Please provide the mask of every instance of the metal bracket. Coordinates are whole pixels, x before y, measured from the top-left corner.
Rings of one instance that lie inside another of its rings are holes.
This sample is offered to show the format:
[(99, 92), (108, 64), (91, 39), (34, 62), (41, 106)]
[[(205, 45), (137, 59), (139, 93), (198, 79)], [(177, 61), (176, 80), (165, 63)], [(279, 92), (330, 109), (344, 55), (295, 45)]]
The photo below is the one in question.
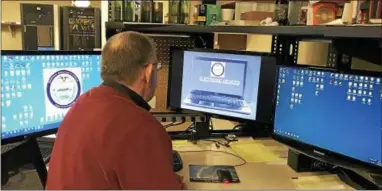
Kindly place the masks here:
[(327, 67), (333, 68), (337, 68), (338, 70), (347, 71), (351, 70), (351, 61), (352, 61), (351, 57), (345, 54), (339, 53), (335, 47), (331, 44), (330, 43), (329, 47), (327, 63)]
[(272, 38), (272, 53), (276, 55), (278, 60), (278, 64), (289, 65), (297, 65), (298, 55), (299, 41), (296, 39), (291, 37), (274, 35)]
[(205, 122), (207, 118), (204, 114), (198, 114), (172, 113), (153, 113), (154, 116), (158, 121), (163, 122)]

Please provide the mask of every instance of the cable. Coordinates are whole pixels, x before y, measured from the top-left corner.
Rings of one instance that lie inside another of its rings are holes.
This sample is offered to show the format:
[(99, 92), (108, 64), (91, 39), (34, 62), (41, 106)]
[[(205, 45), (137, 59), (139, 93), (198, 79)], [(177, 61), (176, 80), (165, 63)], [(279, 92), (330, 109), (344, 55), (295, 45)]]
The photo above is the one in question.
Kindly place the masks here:
[(242, 159), (242, 163), (235, 165), (232, 166), (237, 167), (245, 165), (248, 162), (245, 159), (240, 156), (236, 154), (225, 151), (209, 150), (200, 150), (198, 151), (177, 151), (180, 153), (184, 153), (199, 152), (213, 152), (224, 153), (235, 157), (240, 159), (241, 161)]
[(209, 128), (210, 126), (210, 131), (213, 131), (214, 130), (213, 123), (212, 119), (209, 119), (210, 123)]
[(213, 142), (219, 145), (216, 146), (221, 145), (225, 147), (230, 147), (229, 144), (220, 142), (215, 140), (209, 139), (203, 139), (198, 141), (204, 141)]
[(204, 49), (208, 48), (207, 47), (207, 44), (201, 36), (199, 36), (199, 38), (201, 41), (203, 45)]
[(181, 121), (183, 122), (177, 123), (174, 122), (163, 126), (165, 129), (170, 127), (180, 125), (185, 123), (185, 121)]
[(245, 124), (240, 123), (236, 125), (235, 125), (232, 130), (240, 130), (243, 126)]

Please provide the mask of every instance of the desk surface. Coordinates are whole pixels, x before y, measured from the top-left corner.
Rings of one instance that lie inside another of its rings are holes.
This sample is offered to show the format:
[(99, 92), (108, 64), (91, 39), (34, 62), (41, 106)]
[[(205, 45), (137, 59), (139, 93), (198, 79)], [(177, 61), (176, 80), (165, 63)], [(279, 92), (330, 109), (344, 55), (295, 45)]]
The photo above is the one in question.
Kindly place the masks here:
[[(186, 141), (173, 141), (174, 150), (179, 151), (183, 161), (184, 167), (178, 174), (184, 177), (184, 181), (188, 189), (218, 189), (220, 190), (227, 189), (231, 190), (236, 189), (344, 189), (354, 189), (341, 181), (336, 175), (332, 175), (325, 173), (296, 173), (286, 164), (288, 148), (281, 144), (269, 139), (255, 140), (248, 138), (243, 138), (236, 144), (253, 144), (253, 152), (258, 152), (260, 156), (265, 154), (262, 152), (269, 152), (267, 157), (258, 157), (254, 162), (248, 162), (244, 165), (235, 167), (241, 182), (237, 184), (200, 183), (189, 182), (189, 170), (188, 165), (192, 164), (203, 165), (236, 165), (242, 163), (240, 159), (225, 153), (204, 151), (206, 152), (196, 152), (194, 151), (213, 150), (217, 150), (235, 153), (233, 149), (223, 147), (217, 148), (213, 142), (199, 141), (196, 145)], [(272, 153), (275, 157), (271, 157), (269, 153)], [(262, 148), (266, 150), (258, 150)]]
[[(183, 161), (184, 167), (178, 174), (184, 177), (184, 181), (188, 189), (195, 189), (199, 190), (208, 189), (220, 190), (249, 189), (323, 189), (337, 190), (354, 189), (341, 181), (337, 176), (326, 173), (295, 173), (287, 164), (287, 158), (288, 148), (285, 146), (271, 139), (259, 139), (253, 140), (250, 138), (240, 138), (238, 145), (246, 143), (254, 144), (239, 155), (247, 155), (247, 152), (255, 156), (254, 160), (248, 162), (244, 165), (235, 167), (241, 182), (237, 184), (200, 183), (189, 182), (189, 170), (188, 165), (192, 164), (199, 165), (235, 165), (243, 163), (240, 159), (225, 153), (204, 151), (206, 152), (188, 152), (191, 151), (217, 150), (238, 154), (236, 151), (222, 146), (218, 149), (213, 142), (201, 141), (195, 145), (186, 141), (173, 141), (173, 149), (179, 151)], [(213, 119), (214, 129), (231, 129), (235, 124), (229, 121)], [(168, 128), (167, 131), (184, 131), (191, 123), (186, 123), (181, 125)], [(163, 122), (163, 125), (168, 124)]]

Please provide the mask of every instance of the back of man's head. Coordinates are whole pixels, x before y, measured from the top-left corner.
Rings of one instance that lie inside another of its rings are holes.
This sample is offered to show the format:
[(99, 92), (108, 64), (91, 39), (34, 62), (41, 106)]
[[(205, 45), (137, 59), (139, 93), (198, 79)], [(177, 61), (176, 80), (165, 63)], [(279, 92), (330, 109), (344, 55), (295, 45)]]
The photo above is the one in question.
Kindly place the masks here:
[(136, 32), (125, 32), (119, 33), (111, 37), (107, 42), (102, 51), (102, 59), (101, 76), (104, 81), (111, 81), (122, 82), (129, 85), (134, 83), (138, 78), (140, 73), (144, 68), (147, 64), (152, 63), (156, 61), (156, 53), (155, 46), (154, 42), (150, 38), (143, 34)]

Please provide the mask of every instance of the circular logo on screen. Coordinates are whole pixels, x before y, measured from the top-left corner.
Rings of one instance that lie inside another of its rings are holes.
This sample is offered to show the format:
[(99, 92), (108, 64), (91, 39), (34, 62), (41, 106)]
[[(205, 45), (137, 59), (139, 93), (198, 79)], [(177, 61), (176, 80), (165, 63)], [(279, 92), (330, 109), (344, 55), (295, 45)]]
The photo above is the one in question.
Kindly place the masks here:
[(59, 108), (69, 108), (77, 99), (80, 95), (80, 89), (81, 91), (80, 83), (78, 78), (73, 72), (66, 70), (61, 70), (56, 72), (49, 78), (47, 86), (47, 93), (49, 101), (54, 105)]
[(211, 71), (214, 76), (221, 77), (223, 76), (225, 71), (225, 67), (223, 63), (217, 62), (216, 62), (212, 64)]

